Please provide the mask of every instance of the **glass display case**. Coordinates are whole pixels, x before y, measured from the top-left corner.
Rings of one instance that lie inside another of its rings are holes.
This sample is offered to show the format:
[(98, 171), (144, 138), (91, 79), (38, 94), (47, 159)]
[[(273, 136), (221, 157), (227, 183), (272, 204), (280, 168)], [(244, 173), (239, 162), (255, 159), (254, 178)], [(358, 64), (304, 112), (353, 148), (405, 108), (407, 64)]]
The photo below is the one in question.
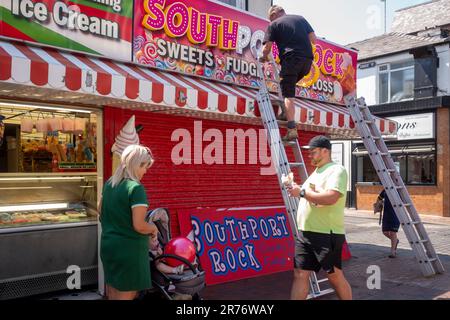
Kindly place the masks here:
[(96, 223), (97, 219), (97, 177), (96, 173), (74, 173), (56, 174), (47, 174), (25, 175), (15, 174), (0, 175), (0, 231), (8, 228), (32, 227), (36, 228), (73, 223)]
[(18, 298), (67, 289), (67, 267), (73, 265), (80, 267), (82, 286), (95, 285), (98, 281), (98, 227), (97, 198), (102, 186), (102, 156), (103, 150), (102, 131), (102, 111), (98, 109), (79, 108), (51, 105), (30, 105), (20, 102), (0, 101), (0, 116), (2, 120), (3, 143), (0, 143), (0, 248), (2, 264), (0, 262), (0, 300)]
[(0, 114), (3, 119), (4, 143), (0, 147), (0, 230), (25, 227), (45, 227), (70, 223), (81, 223), (96, 222), (97, 178), (97, 113), (87, 110), (45, 106), (32, 106), (14, 103), (0, 102)]

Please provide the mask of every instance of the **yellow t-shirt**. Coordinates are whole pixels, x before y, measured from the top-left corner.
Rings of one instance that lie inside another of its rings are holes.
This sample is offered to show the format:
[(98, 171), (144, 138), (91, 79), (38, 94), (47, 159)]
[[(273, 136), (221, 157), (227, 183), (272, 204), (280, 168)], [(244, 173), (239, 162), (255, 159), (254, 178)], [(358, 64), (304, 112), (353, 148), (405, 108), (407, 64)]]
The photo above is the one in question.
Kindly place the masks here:
[(339, 199), (334, 205), (325, 206), (313, 204), (303, 198), (301, 198), (297, 215), (298, 230), (329, 234), (332, 233), (339, 234), (345, 234), (344, 221), (344, 211), (346, 202), (347, 188), (347, 173), (344, 167), (335, 163), (331, 162), (315, 170), (313, 174), (303, 184), (302, 188), (307, 189), (309, 188), (318, 191), (337, 190), (341, 195)]

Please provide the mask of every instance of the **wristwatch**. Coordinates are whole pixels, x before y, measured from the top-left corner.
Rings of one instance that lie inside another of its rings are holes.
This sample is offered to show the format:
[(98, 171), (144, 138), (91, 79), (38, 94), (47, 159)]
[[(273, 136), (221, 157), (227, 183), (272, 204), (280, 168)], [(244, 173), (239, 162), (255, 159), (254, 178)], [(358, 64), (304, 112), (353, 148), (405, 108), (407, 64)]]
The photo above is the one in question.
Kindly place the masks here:
[(300, 192), (300, 197), (303, 198), (304, 198), (306, 194), (306, 190), (304, 189), (303, 188)]

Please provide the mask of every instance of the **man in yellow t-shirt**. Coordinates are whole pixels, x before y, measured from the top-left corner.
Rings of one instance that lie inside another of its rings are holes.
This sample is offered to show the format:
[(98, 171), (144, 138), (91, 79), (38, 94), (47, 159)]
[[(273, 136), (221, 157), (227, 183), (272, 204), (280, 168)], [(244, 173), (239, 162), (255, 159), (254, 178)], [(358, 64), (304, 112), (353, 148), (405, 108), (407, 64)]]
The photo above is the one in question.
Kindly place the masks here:
[(344, 210), (346, 201), (347, 185), (347, 173), (344, 167), (331, 161), (331, 144), (328, 138), (324, 136), (316, 136), (310, 141), (308, 146), (304, 148), (309, 150), (309, 155), (311, 162), (316, 168), (312, 175), (307, 179), (301, 187), (295, 184), (288, 189), (290, 196), (301, 198), (297, 215), (297, 219), (299, 231), (299, 237), (295, 245), (295, 263), (294, 280), (290, 299), (297, 300), (305, 300), (309, 291), (309, 279), (312, 272), (318, 272), (321, 268), (326, 271), (330, 283), (334, 288), (339, 298), (345, 300), (353, 299), (351, 288), (342, 271), (342, 246), (345, 241), (344, 218)]

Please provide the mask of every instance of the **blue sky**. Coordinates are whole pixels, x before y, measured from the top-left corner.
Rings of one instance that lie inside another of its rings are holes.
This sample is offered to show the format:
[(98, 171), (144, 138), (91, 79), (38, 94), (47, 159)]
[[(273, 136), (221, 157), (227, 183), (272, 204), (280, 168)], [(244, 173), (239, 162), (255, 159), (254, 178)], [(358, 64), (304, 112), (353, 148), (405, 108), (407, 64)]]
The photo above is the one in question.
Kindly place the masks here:
[[(296, 0), (274, 0), (274, 4), (280, 5), (284, 7), (287, 13), (298, 14), (302, 15), (308, 20), (315, 30), (318, 36), (340, 44), (347, 44), (379, 35), (384, 33), (384, 3), (379, 0), (316, 0), (312, 1)], [(387, 0), (387, 30), (389, 33), (395, 10), (429, 1), (427, 0)]]

